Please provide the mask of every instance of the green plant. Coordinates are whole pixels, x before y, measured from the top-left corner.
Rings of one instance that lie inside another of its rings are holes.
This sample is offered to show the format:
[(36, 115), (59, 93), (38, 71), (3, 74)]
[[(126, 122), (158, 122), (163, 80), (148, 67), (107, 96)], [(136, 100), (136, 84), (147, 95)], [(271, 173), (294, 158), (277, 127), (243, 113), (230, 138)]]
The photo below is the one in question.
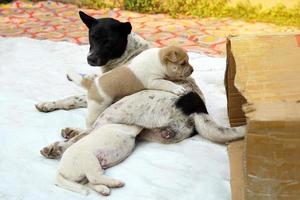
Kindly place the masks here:
[(103, 1), (102, 0), (98, 1), (100, 0), (80, 0), (79, 2), (79, 6), (83, 6), (93, 8), (107, 8), (108, 6), (110, 9), (113, 5), (112, 3)]
[(139, 12), (144, 13), (158, 13), (163, 12), (162, 2), (159, 0), (124, 0), (124, 7), (126, 10), (130, 10)]
[(228, 5), (229, 0), (56, 0), (59, 1), (69, 1), (85, 7), (96, 8), (110, 8), (118, 6), (124, 9), (144, 13), (165, 13), (169, 14), (173, 17), (180, 17), (183, 15), (197, 17), (229, 17), (246, 20), (252, 20), (264, 22), (271, 22), (280, 25), (292, 25), (300, 28), (300, 3), (293, 8), (287, 8), (283, 5), (279, 4), (278, 5), (268, 9), (264, 9), (259, 5), (252, 5), (248, 0), (244, 3), (240, 3), (235, 6)]

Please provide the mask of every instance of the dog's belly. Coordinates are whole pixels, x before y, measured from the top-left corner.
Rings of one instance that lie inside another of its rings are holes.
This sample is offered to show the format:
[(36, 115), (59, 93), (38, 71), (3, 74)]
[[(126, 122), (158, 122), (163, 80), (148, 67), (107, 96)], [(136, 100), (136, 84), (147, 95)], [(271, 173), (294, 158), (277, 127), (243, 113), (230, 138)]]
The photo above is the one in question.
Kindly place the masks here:
[(126, 140), (122, 139), (119, 143), (112, 147), (113, 146), (102, 148), (95, 152), (95, 154), (100, 164), (103, 169), (106, 169), (115, 165), (127, 158), (133, 150), (135, 141), (134, 140), (130, 138), (130, 140)]

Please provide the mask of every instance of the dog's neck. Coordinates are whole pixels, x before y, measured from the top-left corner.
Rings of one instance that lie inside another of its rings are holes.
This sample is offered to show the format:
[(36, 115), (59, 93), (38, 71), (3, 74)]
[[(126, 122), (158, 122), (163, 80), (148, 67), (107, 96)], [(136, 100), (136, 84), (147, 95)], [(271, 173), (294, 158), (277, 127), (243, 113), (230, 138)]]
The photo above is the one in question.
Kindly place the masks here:
[(125, 51), (120, 58), (114, 59), (109, 61), (106, 65), (102, 66), (103, 70), (103, 72), (106, 72), (112, 69), (120, 66), (130, 62), (130, 60), (146, 49), (150, 48), (150, 44), (140, 36), (134, 33), (132, 33), (128, 35), (128, 42)]

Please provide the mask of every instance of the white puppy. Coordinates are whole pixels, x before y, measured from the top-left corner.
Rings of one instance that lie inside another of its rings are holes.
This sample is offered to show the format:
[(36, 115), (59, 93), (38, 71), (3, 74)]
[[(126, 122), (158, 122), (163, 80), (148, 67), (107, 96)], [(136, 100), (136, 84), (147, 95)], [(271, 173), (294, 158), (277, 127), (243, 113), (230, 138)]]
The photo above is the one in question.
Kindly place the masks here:
[(182, 80), (190, 76), (193, 71), (193, 67), (189, 64), (187, 53), (181, 48), (173, 46), (162, 48), (154, 48), (146, 50), (134, 58), (131, 63), (127, 66), (116, 68), (106, 73), (92, 81), (77, 74), (71, 73), (67, 75), (69, 79), (84, 87), (88, 90), (88, 113), (86, 123), (87, 127), (90, 127), (95, 121), (98, 116), (114, 101), (123, 97), (145, 89), (152, 89), (165, 91), (177, 94), (181, 94), (185, 91), (183, 87), (168, 80)]
[(72, 191), (81, 193), (88, 194), (88, 188), (82, 184), (86, 182), (88, 187), (103, 195), (108, 195), (111, 193), (109, 188), (125, 186), (123, 182), (103, 175), (104, 169), (116, 165), (130, 155), (135, 145), (135, 138), (140, 132), (142, 128), (135, 126), (116, 124), (108, 124), (96, 129), (66, 150), (60, 162), (56, 179), (56, 185)]

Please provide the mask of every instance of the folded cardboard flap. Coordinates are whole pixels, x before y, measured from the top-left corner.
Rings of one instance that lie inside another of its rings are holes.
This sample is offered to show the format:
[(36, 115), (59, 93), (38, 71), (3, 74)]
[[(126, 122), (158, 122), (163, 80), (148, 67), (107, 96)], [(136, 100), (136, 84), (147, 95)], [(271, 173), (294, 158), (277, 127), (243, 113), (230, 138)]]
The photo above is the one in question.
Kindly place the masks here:
[(242, 106), (245, 102), (246, 104), (246, 99), (242, 96), (235, 86), (234, 84), (234, 80), (236, 72), (236, 65), (233, 54), (232, 55), (231, 48), (231, 43), (230, 39), (231, 37), (230, 36), (227, 40), (226, 46), (227, 52), (226, 68), (225, 75), (225, 80), (224, 82), (226, 91), (227, 99), (227, 107), (230, 125), (233, 127), (238, 126), (245, 125), (246, 123), (246, 119), (244, 114), (242, 110)]
[[(247, 132), (245, 140), (245, 150), (244, 155), (236, 154), (229, 156), (232, 161), (234, 155), (239, 155), (242, 163), (245, 163), (244, 168), (245, 181), (244, 196), (246, 200), (275, 200), (282, 199), (287, 200), (300, 199), (300, 98), (300, 34), (287, 34), (283, 35), (271, 35), (228, 37), (229, 51), (228, 57), (232, 61), (228, 61), (226, 78), (227, 84), (228, 111), (231, 124), (237, 119), (244, 119), (244, 115), (235, 116), (230, 114), (233, 107), (239, 107), (234, 110), (242, 108), (242, 101), (237, 101), (232, 98), (235, 91), (231, 88), (235, 86), (237, 90), (245, 99), (244, 103), (247, 101), (243, 109), (247, 117)], [(233, 188), (238, 187), (236, 183), (242, 184), (233, 177), (231, 183)], [(234, 162), (231, 162), (231, 174), (233, 175), (236, 168)], [(235, 77), (230, 77), (230, 73), (232, 73), (234, 67)], [(238, 195), (232, 194), (233, 200), (240, 200), (240, 198), (233, 198)], [(236, 193), (236, 189), (231, 191)]]

